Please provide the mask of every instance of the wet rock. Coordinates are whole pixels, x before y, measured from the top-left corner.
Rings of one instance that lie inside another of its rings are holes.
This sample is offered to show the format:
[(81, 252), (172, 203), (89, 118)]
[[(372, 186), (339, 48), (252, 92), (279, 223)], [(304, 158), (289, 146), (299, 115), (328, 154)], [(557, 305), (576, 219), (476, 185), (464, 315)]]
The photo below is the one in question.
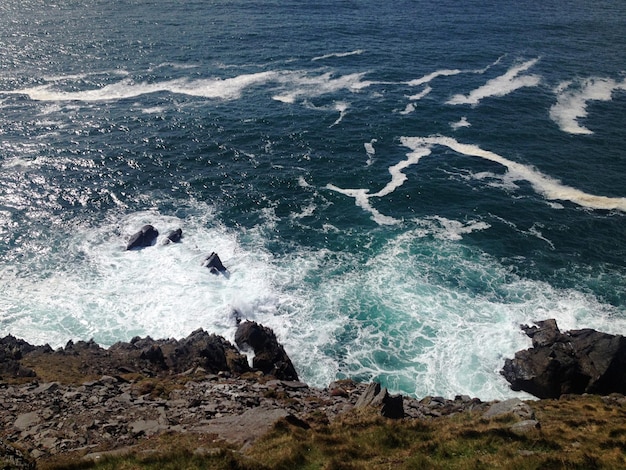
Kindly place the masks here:
[(273, 331), (268, 328), (251, 321), (246, 321), (239, 324), (235, 334), (235, 342), (240, 349), (251, 349), (254, 351), (253, 368), (260, 370), (265, 374), (272, 375), (279, 379), (294, 381), (299, 381), (296, 371), (290, 359), (283, 348), (279, 343)]
[(202, 266), (208, 268), (211, 273), (216, 275), (221, 274), (227, 275), (229, 270), (223, 265), (221, 260), (217, 253), (211, 252), (203, 261)]
[(131, 236), (126, 246), (126, 250), (138, 249), (149, 246), (153, 245), (159, 233), (152, 225), (148, 224), (143, 226), (140, 230)]
[(514, 359), (507, 359), (501, 372), (514, 390), (524, 390), (540, 398), (557, 398), (563, 394), (571, 393), (575, 394), (590, 393), (606, 395), (612, 393), (626, 393), (626, 376), (623, 372), (626, 367), (626, 337), (619, 335), (611, 335), (590, 329), (574, 330), (564, 333), (560, 333), (555, 320), (538, 321), (534, 327), (522, 326), (527, 335), (532, 338), (533, 347), (516, 353)]
[(183, 229), (179, 228), (177, 229), (168, 231), (163, 241), (163, 245), (166, 245), (172, 243), (177, 243), (181, 240), (182, 236), (182, 230)]

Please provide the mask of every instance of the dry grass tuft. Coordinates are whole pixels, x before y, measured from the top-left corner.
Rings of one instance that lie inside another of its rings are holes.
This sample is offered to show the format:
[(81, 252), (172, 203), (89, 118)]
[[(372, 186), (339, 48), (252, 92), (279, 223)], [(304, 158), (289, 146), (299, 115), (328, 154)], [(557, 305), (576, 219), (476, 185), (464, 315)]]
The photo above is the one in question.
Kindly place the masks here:
[(225, 447), (215, 440), (215, 436), (169, 435), (147, 440), (129, 456), (105, 459), (96, 464), (65, 461), (61, 466), (39, 466), (43, 469), (199, 469), (281, 470), (308, 469), (341, 470), (365, 469), (489, 469), (496, 468), (522, 470), (557, 469), (609, 469), (626, 468), (626, 409), (615, 401), (607, 405), (600, 397), (582, 396), (574, 399), (544, 400), (531, 403), (542, 428), (519, 434), (510, 429), (515, 420), (511, 418), (489, 420), (467, 413), (425, 421), (410, 420), (396, 421), (384, 419), (373, 410), (355, 410), (339, 417), (333, 422), (320, 418), (319, 413), (307, 420), (311, 427), (307, 429), (290, 424), (287, 420), (280, 420), (270, 432), (244, 454)]

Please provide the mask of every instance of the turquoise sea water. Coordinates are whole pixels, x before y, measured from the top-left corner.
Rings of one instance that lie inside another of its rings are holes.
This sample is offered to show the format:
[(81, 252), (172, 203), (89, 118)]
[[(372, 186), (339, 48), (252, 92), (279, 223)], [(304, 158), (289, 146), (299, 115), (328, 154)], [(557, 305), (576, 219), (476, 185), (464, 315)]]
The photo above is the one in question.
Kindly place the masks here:
[[(626, 6), (620, 1), (475, 2), (273, 1), (7, 0), (0, 4), (0, 332), (57, 347), (70, 340), (93, 338), (104, 346), (136, 336), (181, 337), (200, 327), (233, 340), (235, 311), (275, 329), (304, 381), (323, 387), (336, 378), (377, 379), (391, 389), (416, 396), (468, 394), (486, 399), (514, 396), (498, 373), (505, 358), (530, 345), (518, 324), (555, 317), (562, 329), (592, 327), (615, 333), (626, 333)], [(147, 222), (163, 233), (181, 226), (183, 243), (124, 252), (127, 238)], [(217, 251), (232, 276), (213, 277), (199, 264), (210, 251)]]

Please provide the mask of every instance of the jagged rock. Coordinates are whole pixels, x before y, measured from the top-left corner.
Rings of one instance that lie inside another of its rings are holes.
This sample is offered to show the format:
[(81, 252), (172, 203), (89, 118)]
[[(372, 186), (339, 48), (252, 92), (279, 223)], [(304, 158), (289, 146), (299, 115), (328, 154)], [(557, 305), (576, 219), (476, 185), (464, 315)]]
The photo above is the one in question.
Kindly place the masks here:
[(250, 348), (254, 351), (253, 368), (260, 370), (265, 374), (272, 375), (279, 379), (291, 381), (299, 381), (296, 371), (290, 359), (283, 348), (278, 342), (274, 332), (268, 328), (251, 321), (247, 321), (239, 324), (235, 334), (235, 342), (240, 349), (245, 349)]
[(190, 334), (187, 338), (181, 340), (177, 346), (173, 351), (171, 361), (176, 364), (176, 369), (182, 372), (193, 367), (201, 367), (212, 373), (217, 373), (223, 371), (229, 371), (236, 374), (240, 374), (249, 371), (249, 368), (246, 357), (239, 353), (236, 348), (222, 337), (213, 334), (209, 334), (203, 330), (199, 329)]
[(203, 260), (202, 265), (203, 267), (207, 267), (211, 273), (216, 275), (221, 273), (227, 275), (228, 271), (226, 267), (223, 264), (220, 258), (216, 252), (212, 252)]
[(517, 352), (514, 359), (507, 359), (501, 372), (514, 390), (524, 390), (540, 398), (557, 398), (563, 394), (570, 393), (579, 394), (584, 393), (605, 394), (626, 392), (626, 376), (623, 372), (626, 367), (626, 337), (619, 335), (611, 335), (590, 329), (574, 330), (564, 333), (560, 332), (554, 319), (535, 323), (536, 327), (521, 326), (533, 342), (533, 348)]
[(552, 319), (547, 319), (549, 320), (540, 321), (535, 324), (536, 326), (521, 325), (521, 328), (527, 336), (529, 336), (532, 340), (532, 345), (534, 348), (548, 346), (556, 342), (560, 334), (560, 332), (557, 326), (556, 320)]
[(382, 388), (379, 383), (374, 382), (369, 384), (364, 393), (360, 396), (355, 405), (356, 408), (369, 407), (373, 407), (380, 408), (382, 417), (383, 416), (394, 419), (400, 419), (404, 417), (403, 397), (400, 395), (394, 396), (390, 396), (386, 388)]
[(36, 375), (33, 370), (22, 365), (20, 362), (24, 355), (38, 349), (51, 350), (50, 346), (33, 346), (25, 341), (18, 339), (11, 335), (8, 335), (0, 340), (0, 376), (19, 377), (35, 377)]
[(139, 357), (140, 359), (149, 361), (151, 363), (163, 369), (167, 368), (164, 355), (162, 349), (158, 345), (154, 344), (149, 347), (144, 349), (141, 353)]
[(126, 250), (131, 250), (131, 249), (147, 247), (153, 245), (159, 233), (152, 225), (148, 224), (143, 226), (140, 230), (131, 236), (127, 244)]

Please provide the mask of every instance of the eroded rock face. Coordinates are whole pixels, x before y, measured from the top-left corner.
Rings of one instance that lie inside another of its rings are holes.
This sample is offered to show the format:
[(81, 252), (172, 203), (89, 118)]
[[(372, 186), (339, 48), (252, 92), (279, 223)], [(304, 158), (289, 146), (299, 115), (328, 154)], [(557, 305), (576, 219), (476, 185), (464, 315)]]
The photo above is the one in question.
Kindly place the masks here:
[(235, 336), (235, 341), (238, 347), (242, 349), (250, 348), (254, 351), (253, 368), (261, 371), (265, 374), (274, 375), (277, 379), (299, 381), (295, 368), (283, 347), (278, 342), (274, 332), (268, 328), (251, 321), (246, 321), (239, 324)]
[(52, 350), (47, 346), (33, 346), (25, 341), (16, 338), (10, 335), (0, 339), (0, 379), (4, 376), (13, 377), (33, 377), (36, 375), (33, 370), (22, 365), (20, 361), (25, 355), (37, 350), (48, 351)]
[(191, 369), (200, 368), (208, 373), (227, 373), (233, 375), (239, 375), (250, 370), (246, 356), (240, 353), (235, 346), (222, 337), (199, 329), (182, 340), (168, 339), (155, 340), (149, 337), (143, 338), (136, 337), (129, 342), (118, 342), (106, 350), (93, 341), (69, 341), (64, 348), (53, 350), (48, 346), (34, 346), (10, 336), (0, 339), (0, 377), (17, 379), (27, 377), (37, 377), (36, 371), (26, 366), (30, 363), (39, 364), (41, 370), (56, 370), (71, 369), (77, 376), (88, 377), (113, 376), (125, 373), (138, 373), (148, 376), (179, 374)]
[(372, 407), (379, 408), (382, 416), (393, 419), (402, 419), (405, 415), (403, 405), (403, 397), (400, 395), (393, 396), (389, 394), (386, 388), (381, 387), (381, 385), (375, 382), (369, 384), (366, 390), (359, 398), (355, 406), (358, 408), (363, 407)]
[(532, 339), (533, 347), (516, 353), (514, 359), (507, 359), (501, 373), (509, 382), (513, 390), (522, 390), (541, 398), (557, 398), (563, 394), (580, 394), (584, 393), (605, 394), (626, 392), (626, 337), (619, 335), (611, 335), (590, 329), (574, 330), (563, 333), (558, 329), (555, 319), (537, 322), (535, 326), (522, 326), (522, 330)]

